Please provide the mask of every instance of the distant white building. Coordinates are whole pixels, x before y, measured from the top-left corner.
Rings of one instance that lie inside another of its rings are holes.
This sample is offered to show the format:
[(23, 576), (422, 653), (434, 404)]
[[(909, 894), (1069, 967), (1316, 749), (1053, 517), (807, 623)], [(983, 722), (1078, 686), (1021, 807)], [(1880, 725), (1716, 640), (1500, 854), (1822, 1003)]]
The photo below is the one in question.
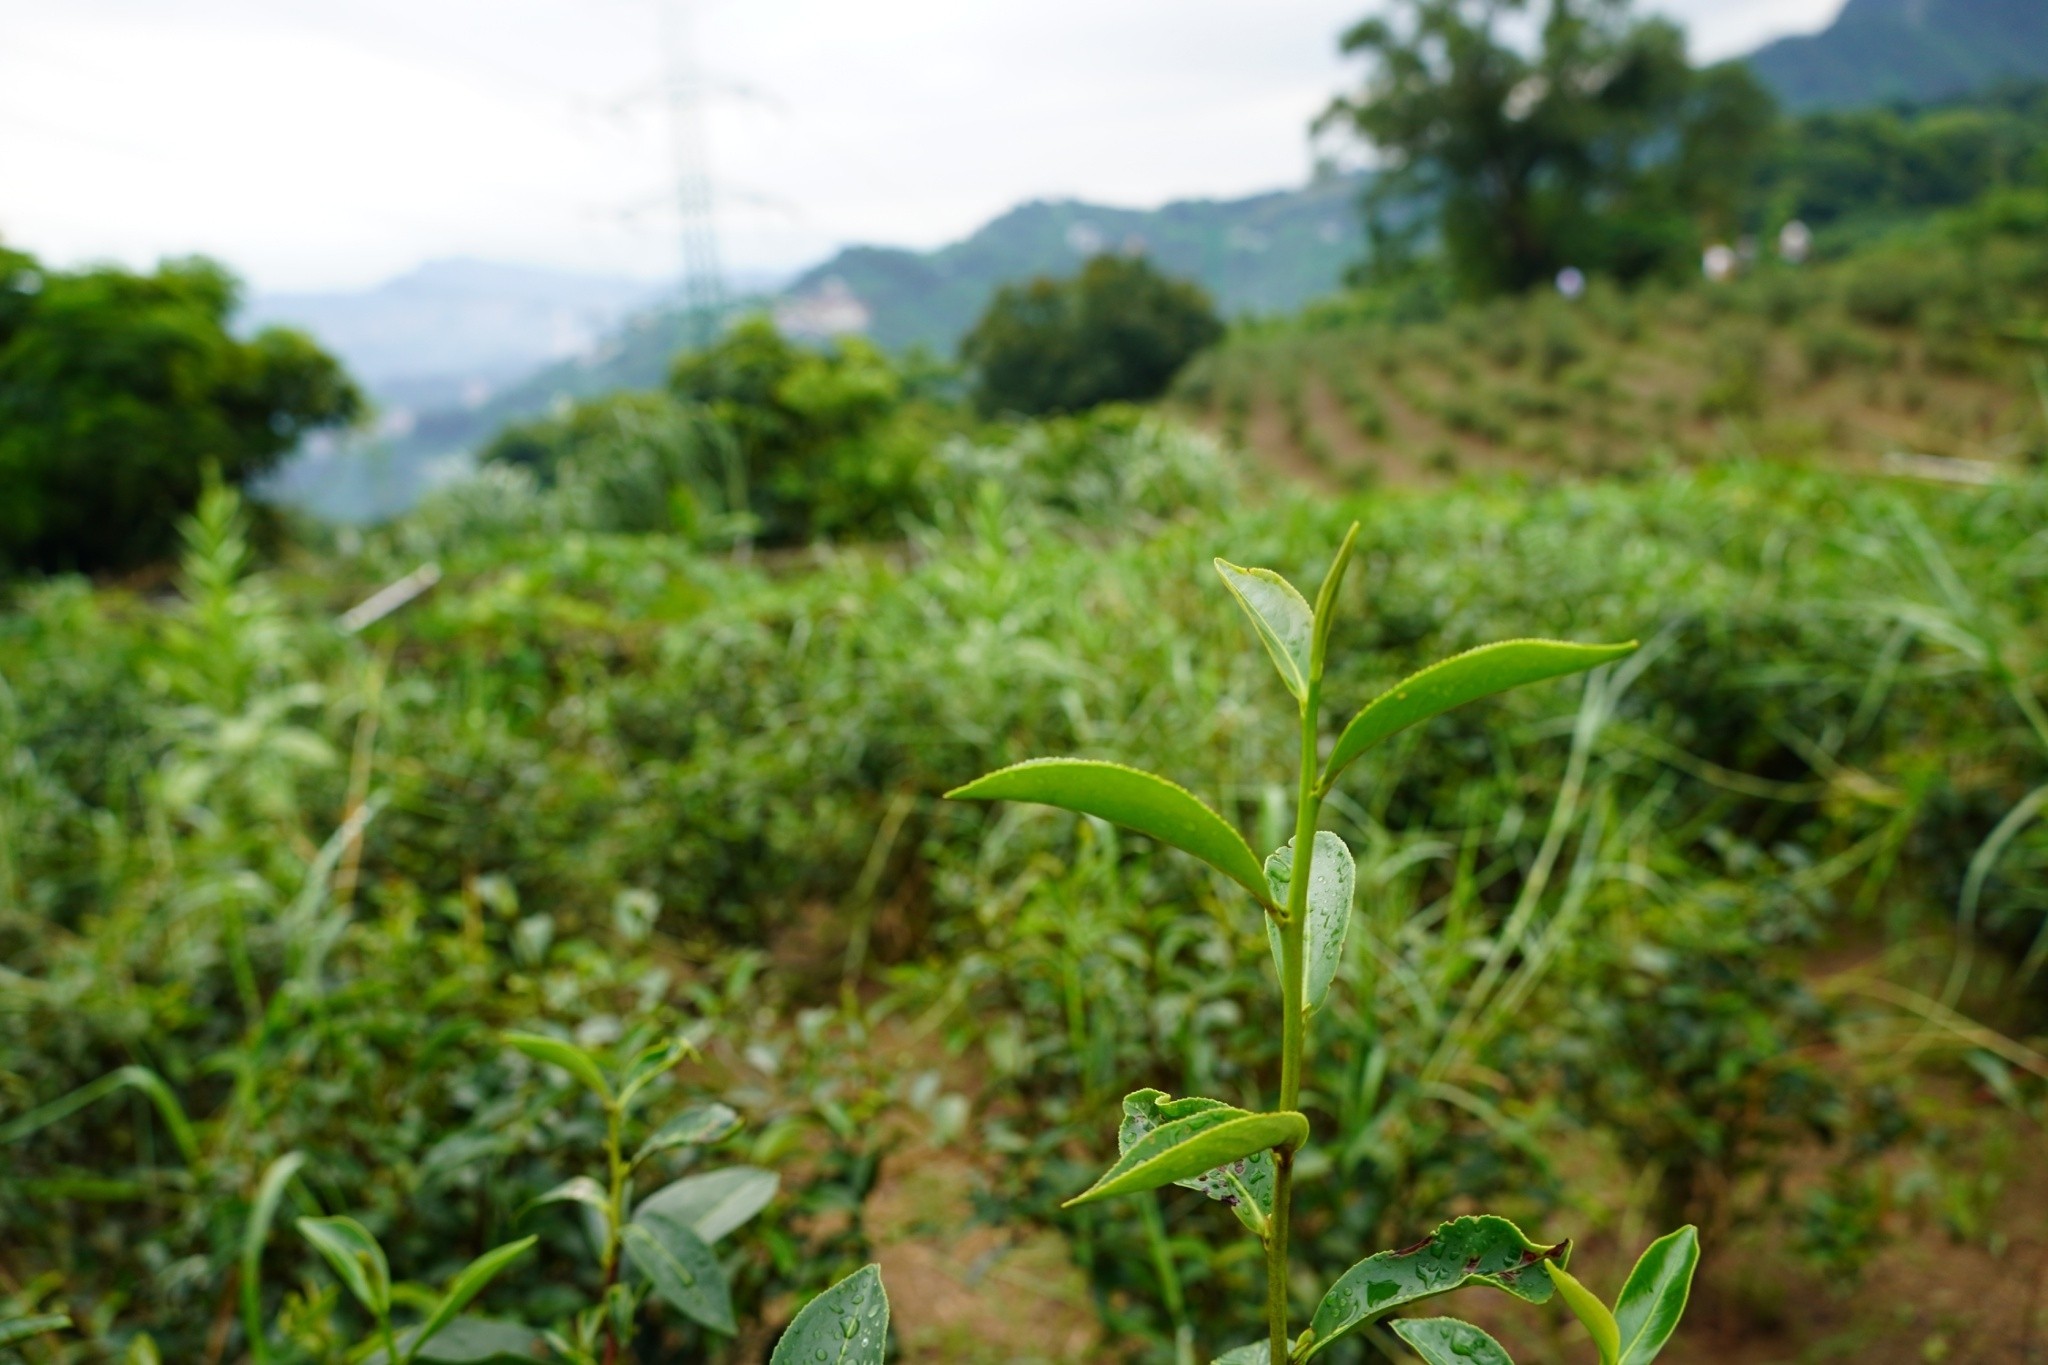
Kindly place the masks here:
[(872, 321), (871, 311), (857, 296), (842, 277), (828, 276), (814, 288), (802, 294), (785, 297), (774, 306), (774, 318), (778, 329), (788, 336), (807, 339), (820, 339), (866, 332)]

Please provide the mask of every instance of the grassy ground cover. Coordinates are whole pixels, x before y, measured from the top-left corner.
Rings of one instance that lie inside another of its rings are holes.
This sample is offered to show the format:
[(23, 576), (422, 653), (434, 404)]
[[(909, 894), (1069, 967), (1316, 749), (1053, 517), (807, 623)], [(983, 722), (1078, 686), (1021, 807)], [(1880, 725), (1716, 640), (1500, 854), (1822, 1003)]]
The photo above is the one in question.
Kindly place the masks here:
[[(437, 1283), (476, 1251), (533, 1230), (543, 1247), (489, 1291), (491, 1313), (547, 1323), (588, 1295), (575, 1217), (523, 1204), (588, 1162), (601, 1133), (564, 1084), (499, 1045), (501, 1027), (554, 1027), (592, 1042), (681, 1028), (703, 1051), (670, 1084), (739, 1107), (749, 1126), (717, 1153), (680, 1152), (662, 1175), (741, 1158), (781, 1172), (777, 1202), (724, 1244), (745, 1327), (729, 1342), (670, 1320), (663, 1350), (756, 1360), (796, 1301), (878, 1246), (939, 1288), (897, 1287), (900, 1339), (924, 1360), (1171, 1356), (1176, 1328), (1227, 1345), (1217, 1313), (1259, 1275), (1198, 1198), (1163, 1198), (1156, 1232), (1054, 1210), (1093, 1175), (1123, 1079), (1231, 1099), (1269, 1088), (1277, 1046), (1242, 1011), (1271, 968), (1256, 915), (1184, 860), (1081, 819), (939, 802), (963, 778), (1037, 751), (1149, 759), (1263, 839), (1290, 736), (1256, 718), (1272, 681), (1206, 566), (1219, 551), (1307, 578), (1351, 516), (1365, 522), (1328, 689), (1341, 707), (1440, 654), (1507, 634), (1644, 639), (1639, 663), (1447, 717), (1386, 754), (1332, 817), (1360, 857), (1358, 920), (1303, 1103), (1355, 1140), (1303, 1175), (1298, 1237), (1321, 1273), (1482, 1201), (1603, 1250), (1680, 1216), (1706, 1228), (1708, 1310), (1690, 1359), (1782, 1359), (1848, 1342), (1868, 1359), (2012, 1360), (2041, 1345), (2038, 1148), (2048, 835), (2021, 814), (2048, 770), (2048, 484), (1932, 489), (1746, 459), (1616, 483), (1311, 498), (1163, 426), (956, 446), (933, 521), (891, 547), (710, 558), (664, 538), (565, 531), (522, 496), (469, 493), (363, 542), (253, 569), (225, 502), (200, 518), (175, 592), (24, 585), (0, 625), (0, 1137), (0, 1292), (79, 1320), (28, 1359), (167, 1359), (242, 1360), (241, 1242), (258, 1172), (287, 1150), (309, 1157), (294, 1209), (363, 1216), (405, 1279)], [(258, 1299), (276, 1358), (332, 1359), (348, 1309), (304, 1246), (280, 1232), (262, 1259)], [(430, 596), (358, 635), (336, 628), (339, 611), (431, 554), (447, 575)], [(27, 1132), (22, 1115), (122, 1066), (161, 1076), (174, 1107), (131, 1087)], [(1018, 1272), (1050, 1310), (1021, 1338), (976, 1293), (1018, 1302)], [(1511, 1321), (1500, 1332), (1536, 1351), (1573, 1350)]]

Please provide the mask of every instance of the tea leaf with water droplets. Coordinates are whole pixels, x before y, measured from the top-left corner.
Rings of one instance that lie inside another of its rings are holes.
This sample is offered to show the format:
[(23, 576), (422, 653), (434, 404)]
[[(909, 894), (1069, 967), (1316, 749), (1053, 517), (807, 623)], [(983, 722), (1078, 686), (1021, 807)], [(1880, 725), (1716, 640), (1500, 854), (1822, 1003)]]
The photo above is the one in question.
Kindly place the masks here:
[(1174, 846), (1204, 860), (1246, 888), (1263, 903), (1268, 893), (1259, 861), (1238, 831), (1189, 791), (1162, 777), (1115, 763), (1065, 758), (1042, 758), (999, 769), (946, 794), (949, 799), (1008, 800), (1042, 803), (1103, 818)]
[(661, 1299), (707, 1328), (729, 1335), (736, 1332), (729, 1287), (714, 1254), (686, 1223), (659, 1210), (651, 1212), (643, 1207), (623, 1231), (622, 1242), (629, 1261), (650, 1281)]
[(1463, 704), (1530, 683), (1581, 671), (1625, 656), (1638, 648), (1636, 642), (1608, 645), (1587, 645), (1527, 638), (1485, 645), (1436, 663), (1403, 680), (1359, 711), (1341, 734), (1325, 766), (1321, 782), (1326, 790), (1350, 763), (1369, 748), (1402, 729)]
[(1641, 1256), (1620, 1293), (1613, 1312), (1618, 1326), (1621, 1365), (1650, 1365), (1674, 1332), (1686, 1308), (1699, 1250), (1696, 1228), (1688, 1225), (1653, 1242)]
[(871, 1264), (827, 1289), (798, 1313), (775, 1347), (770, 1365), (884, 1365), (890, 1308), (878, 1266)]
[(1064, 1203), (1070, 1207), (1180, 1182), (1276, 1147), (1295, 1147), (1307, 1139), (1307, 1119), (1297, 1112), (1253, 1113), (1211, 1101), (1208, 1106), (1152, 1128), (1124, 1151), (1119, 1161), (1086, 1191)]
[(1311, 1343), (1301, 1358), (1305, 1361), (1344, 1335), (1405, 1305), (1475, 1283), (1492, 1285), (1531, 1303), (1545, 1303), (1555, 1289), (1547, 1269), (1552, 1262), (1562, 1266), (1569, 1257), (1570, 1241), (1546, 1247), (1532, 1242), (1511, 1222), (1495, 1216), (1465, 1216), (1439, 1226), (1426, 1241), (1402, 1250), (1377, 1253), (1352, 1267), (1330, 1287), (1311, 1319)]
[[(1340, 964), (1353, 904), (1356, 873), (1353, 855), (1340, 837), (1328, 831), (1317, 831), (1311, 868), (1305, 941), (1305, 1010), (1311, 1013), (1322, 1006)], [(1265, 871), (1275, 902), (1286, 905), (1293, 862), (1293, 840), (1266, 858)], [(1270, 948), (1278, 971), (1282, 960), (1281, 933), (1278, 924), (1269, 916), (1266, 921)]]
[[(1274, 1160), (1270, 1150), (1261, 1150), (1248, 1157), (1174, 1181), (1175, 1185), (1200, 1191), (1209, 1198), (1224, 1203), (1247, 1229), (1261, 1237), (1266, 1235), (1274, 1199)], [(1120, 1156), (1163, 1124), (1228, 1105), (1205, 1097), (1171, 1098), (1154, 1088), (1128, 1094), (1123, 1103), (1124, 1117), (1117, 1132)]]
[(1291, 693), (1299, 700), (1305, 700), (1311, 669), (1314, 624), (1312, 609), (1297, 589), (1272, 570), (1261, 568), (1242, 568), (1219, 558), (1213, 561), (1215, 568), (1248, 617)]
[(1399, 1319), (1391, 1324), (1392, 1330), (1421, 1356), (1426, 1365), (1514, 1365), (1510, 1357), (1495, 1339), (1478, 1327), (1454, 1318)]

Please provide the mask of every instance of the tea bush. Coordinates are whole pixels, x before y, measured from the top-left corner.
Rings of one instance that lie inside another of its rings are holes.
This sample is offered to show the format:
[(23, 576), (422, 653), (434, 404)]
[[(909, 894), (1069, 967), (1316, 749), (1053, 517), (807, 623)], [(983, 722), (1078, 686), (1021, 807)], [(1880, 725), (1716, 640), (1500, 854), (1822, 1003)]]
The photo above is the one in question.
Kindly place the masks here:
[[(968, 810), (936, 799), (967, 776), (1050, 749), (1154, 764), (1277, 847), (1286, 803), (1271, 784), (1299, 737), (1261, 712), (1272, 683), (1201, 579), (1221, 549), (1300, 577), (1352, 516), (1362, 521), (1326, 694), (1359, 703), (1433, 658), (1512, 633), (1646, 640), (1643, 667), (1576, 691), (1564, 683), (1441, 717), (1378, 751), (1326, 811), (1359, 863), (1354, 928), (1302, 1079), (1301, 1113), (1343, 1142), (1307, 1149), (1292, 1232), (1297, 1267), (1327, 1284), (1368, 1245), (1402, 1245), (1480, 1200), (1536, 1225), (1564, 1208), (1560, 1140), (1668, 1175), (1665, 1202), (1745, 1226), (1808, 1227), (1812, 1193), (1763, 1189), (1816, 1143), (1851, 1168), (1918, 1131), (1863, 1072), (1864, 1036), (1907, 1007), (1814, 984), (1813, 947), (1866, 936), (1971, 949), (1902, 952), (1885, 989), (2038, 1029), (2009, 985), (2041, 943), (2038, 679), (2048, 655), (2043, 486), (1911, 491), (1755, 464), (1613, 484), (1249, 502), (1218, 448), (1150, 420), (1113, 415), (950, 450), (948, 510), (905, 542), (738, 563), (668, 539), (513, 525), (484, 535), (415, 522), (372, 535), (358, 551), (255, 568), (228, 503), (199, 518), (174, 598), (63, 581), (15, 587), (0, 627), (0, 942), (9, 1028), (0, 1031), (0, 1290), (71, 1313), (73, 1357), (117, 1356), (148, 1331), (166, 1359), (249, 1352), (237, 1278), (247, 1214), (270, 1162), (305, 1154), (263, 1258), (258, 1311), (277, 1354), (334, 1359), (363, 1327), (289, 1219), (355, 1216), (402, 1276), (438, 1286), (491, 1247), (541, 1237), (468, 1311), (562, 1331), (603, 1292), (573, 1216), (519, 1206), (601, 1163), (603, 1129), (556, 1076), (505, 1051), (501, 1030), (540, 1028), (593, 1045), (684, 1033), (705, 1057), (673, 1073), (674, 1102), (727, 1102), (747, 1124), (703, 1163), (779, 1170), (785, 1193), (721, 1247), (743, 1335), (865, 1258), (858, 1203), (874, 1185), (908, 1082), (864, 1062), (847, 984), (920, 1014), (982, 1074), (970, 1129), (1004, 1157), (989, 1206), (1066, 1232), (1117, 1333), (1230, 1343), (1263, 1272), (1257, 1257), (1211, 1245), (1214, 1209), (1169, 1197), (1158, 1222), (1056, 1214), (1129, 1083), (1259, 1108), (1281, 1064), (1278, 1040), (1246, 1007), (1270, 991), (1264, 934), (1197, 864), (1071, 816)], [(446, 556), (439, 588), (353, 636), (334, 617), (427, 549)], [(766, 1338), (709, 1335), (642, 1303), (643, 1340), (743, 1358)], [(1930, 1060), (1983, 1053), (1986, 1036), (1932, 1025)], [(125, 1079), (82, 1111), (24, 1119), (107, 1075)], [(127, 1067), (159, 1076), (175, 1106), (163, 1110)], [(1473, 945), (1517, 943), (1491, 974)]]

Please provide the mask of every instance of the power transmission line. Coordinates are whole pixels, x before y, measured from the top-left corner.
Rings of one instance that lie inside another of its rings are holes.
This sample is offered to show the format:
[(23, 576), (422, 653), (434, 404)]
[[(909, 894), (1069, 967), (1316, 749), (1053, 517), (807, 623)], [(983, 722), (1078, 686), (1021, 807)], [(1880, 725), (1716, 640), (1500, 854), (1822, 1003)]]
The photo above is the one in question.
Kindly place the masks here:
[(728, 297), (718, 247), (704, 115), (705, 89), (696, 47), (695, 0), (659, 0), (667, 75), (667, 103), (676, 199), (682, 279), (682, 296), (693, 344), (703, 345), (711, 341)]

